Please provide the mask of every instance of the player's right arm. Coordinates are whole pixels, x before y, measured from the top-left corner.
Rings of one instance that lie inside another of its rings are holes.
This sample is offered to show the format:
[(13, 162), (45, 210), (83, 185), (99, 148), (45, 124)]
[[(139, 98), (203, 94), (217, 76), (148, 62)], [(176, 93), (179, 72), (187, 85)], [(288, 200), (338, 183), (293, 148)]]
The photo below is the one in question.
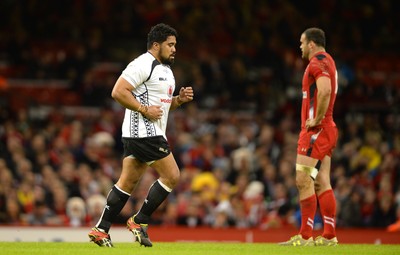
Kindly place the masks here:
[(328, 108), (331, 95), (332, 91), (331, 90), (331, 79), (326, 76), (322, 76), (317, 79), (316, 83), (318, 91), (317, 96), (317, 102), (318, 102), (316, 115), (315, 116), (315, 125), (319, 125), (322, 121), (325, 116), (326, 113)]
[(315, 116), (309, 116), (309, 119), (307, 119), (305, 125), (307, 129), (315, 127), (321, 124), (322, 121), (325, 117), (325, 115), (329, 106), (330, 99), (332, 91), (331, 85), (331, 81), (332, 77), (330, 78), (327, 64), (323, 60), (326, 56), (320, 56), (320, 58), (314, 58), (310, 64), (310, 71), (316, 79), (317, 92), (316, 105), (316, 109)]
[(155, 120), (161, 118), (162, 114), (161, 106), (147, 106), (143, 105), (133, 96), (132, 91), (132, 85), (122, 77), (119, 77), (113, 88), (111, 95), (113, 99), (126, 108), (133, 111), (137, 111), (147, 118), (151, 120)]
[(111, 95), (114, 100), (115, 100), (124, 107), (133, 111), (137, 111), (141, 105), (139, 101), (135, 99), (131, 91), (132, 89), (132, 85), (127, 82), (124, 78), (120, 77), (119, 77), (114, 86)]

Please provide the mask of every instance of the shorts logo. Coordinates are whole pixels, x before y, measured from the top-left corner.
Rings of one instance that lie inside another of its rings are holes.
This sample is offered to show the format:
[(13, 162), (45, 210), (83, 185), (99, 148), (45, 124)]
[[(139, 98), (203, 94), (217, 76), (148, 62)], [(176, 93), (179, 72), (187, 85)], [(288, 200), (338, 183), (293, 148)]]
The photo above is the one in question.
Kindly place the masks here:
[(166, 153), (169, 153), (168, 149), (167, 149), (160, 147), (159, 146), (159, 151)]

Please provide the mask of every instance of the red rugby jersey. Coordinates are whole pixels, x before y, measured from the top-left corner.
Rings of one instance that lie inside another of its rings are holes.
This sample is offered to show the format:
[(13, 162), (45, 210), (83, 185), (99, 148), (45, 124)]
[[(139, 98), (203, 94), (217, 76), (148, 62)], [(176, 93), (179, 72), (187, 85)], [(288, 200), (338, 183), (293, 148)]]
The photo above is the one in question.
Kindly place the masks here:
[(338, 88), (337, 76), (337, 72), (334, 60), (328, 53), (324, 52), (318, 52), (311, 58), (309, 63), (305, 70), (303, 77), (302, 84), (302, 90), (303, 98), (302, 102), (301, 121), (301, 127), (305, 129), (305, 123), (307, 119), (312, 118), (316, 116), (318, 106), (318, 102), (317, 98), (318, 90), (316, 85), (316, 81), (319, 77), (324, 76), (330, 78), (331, 82), (331, 94), (328, 108), (324, 118), (321, 123), (320, 127), (336, 126), (336, 125), (333, 119), (333, 113), (334, 105)]

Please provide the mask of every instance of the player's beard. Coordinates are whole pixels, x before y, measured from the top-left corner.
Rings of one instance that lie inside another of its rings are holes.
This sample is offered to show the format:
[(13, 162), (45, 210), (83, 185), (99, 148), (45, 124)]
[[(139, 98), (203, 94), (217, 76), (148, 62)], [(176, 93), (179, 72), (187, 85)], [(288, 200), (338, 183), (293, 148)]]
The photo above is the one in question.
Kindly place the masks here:
[(160, 55), (159, 54), (162, 65), (163, 64), (170, 65), (174, 64), (174, 60), (173, 55), (168, 55), (168, 57), (164, 57), (163, 51), (161, 48)]
[(174, 63), (174, 57), (173, 59), (170, 55), (168, 58), (165, 58), (161, 57), (161, 62), (164, 64), (169, 65), (173, 65)]

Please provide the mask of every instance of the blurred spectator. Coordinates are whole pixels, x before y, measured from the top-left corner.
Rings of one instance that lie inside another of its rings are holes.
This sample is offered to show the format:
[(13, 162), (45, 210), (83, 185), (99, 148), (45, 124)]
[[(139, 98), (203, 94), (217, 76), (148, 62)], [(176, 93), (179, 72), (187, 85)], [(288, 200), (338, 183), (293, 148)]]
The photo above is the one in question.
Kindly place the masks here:
[(361, 213), (362, 225), (367, 226), (373, 225), (372, 224), (372, 219), (375, 208), (377, 205), (377, 195), (373, 187), (370, 186), (365, 189), (363, 196), (363, 200), (361, 204)]
[(54, 213), (59, 216), (59, 217), (64, 219), (66, 216), (66, 206), (68, 199), (68, 192), (66, 187), (59, 181), (54, 181), (54, 183), (51, 188), (53, 203), (49, 206)]
[(246, 210), (248, 217), (249, 224), (252, 226), (257, 226), (261, 221), (264, 217), (266, 209), (265, 207), (264, 200), (264, 185), (259, 181), (254, 181), (250, 182), (243, 194), (243, 198)]
[(96, 223), (100, 217), (103, 211), (104, 206), (106, 203), (106, 197), (102, 195), (98, 194), (94, 194), (96, 195), (92, 195), (86, 199), (86, 204), (89, 221), (89, 225), (91, 225), (96, 224)]
[(353, 188), (353, 190), (346, 196), (344, 200), (341, 201), (341, 211), (339, 215), (338, 214), (338, 218), (340, 218), (340, 226), (349, 227), (358, 227), (362, 226), (362, 221), (361, 194), (357, 190)]
[(24, 220), (27, 224), (32, 225), (43, 225), (47, 226), (54, 225), (62, 225), (62, 220), (60, 220), (48, 206), (42, 201), (36, 201), (31, 212), (27, 213), (26, 216)]
[(379, 199), (378, 204), (374, 211), (372, 215), (371, 226), (374, 227), (381, 227), (379, 228), (387, 227), (391, 224), (397, 221), (396, 209), (392, 202), (393, 197), (391, 196), (384, 196)]
[(12, 198), (7, 198), (6, 201), (6, 211), (4, 216), (3, 214), (3, 218), (5, 218), (0, 222), (10, 225), (19, 225), (23, 223), (22, 221), (21, 214), (22, 214), (20, 206), (16, 200)]
[(24, 213), (30, 213), (33, 211), (35, 202), (34, 187), (34, 186), (32, 182), (29, 178), (25, 178), (22, 182), (17, 190), (17, 196), (18, 202), (21, 206)]
[(203, 202), (205, 201), (203, 200), (208, 198), (201, 197), (201, 192), (195, 192), (190, 198), (190, 200), (186, 201), (185, 200), (186, 204), (184, 206), (184, 211), (181, 211), (180, 214), (177, 219), (177, 224), (180, 225), (191, 227), (196, 227), (201, 226), (203, 225), (203, 221), (204, 211), (202, 208), (203, 205), (209, 205), (209, 202)]
[(72, 197), (68, 199), (66, 207), (66, 214), (68, 222), (67, 223), (68, 225), (73, 227), (86, 226), (88, 222), (86, 221), (88, 220), (86, 206), (85, 202), (82, 198), (78, 197)]

